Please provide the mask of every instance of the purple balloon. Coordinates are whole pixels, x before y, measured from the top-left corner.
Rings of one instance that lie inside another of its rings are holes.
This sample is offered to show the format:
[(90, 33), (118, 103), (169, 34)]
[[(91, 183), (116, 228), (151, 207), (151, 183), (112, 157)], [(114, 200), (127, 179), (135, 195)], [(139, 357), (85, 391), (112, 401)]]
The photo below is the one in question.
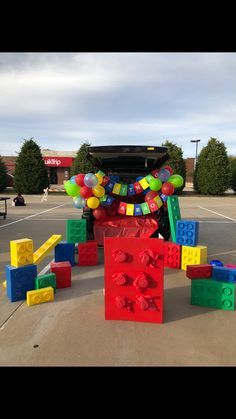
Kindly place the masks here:
[(168, 180), (170, 176), (170, 172), (166, 169), (162, 168), (158, 173), (158, 178), (164, 183)]
[(98, 183), (98, 179), (96, 175), (91, 173), (89, 173), (85, 175), (84, 180), (84, 184), (89, 188), (94, 188)]

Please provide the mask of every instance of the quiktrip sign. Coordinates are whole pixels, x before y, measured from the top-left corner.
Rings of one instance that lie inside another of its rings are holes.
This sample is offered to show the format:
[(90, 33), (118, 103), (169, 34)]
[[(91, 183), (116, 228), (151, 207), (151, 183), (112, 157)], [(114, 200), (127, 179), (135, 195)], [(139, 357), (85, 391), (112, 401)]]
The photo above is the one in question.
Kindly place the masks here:
[(51, 157), (43, 157), (44, 162), (47, 167), (70, 167), (72, 166), (73, 158), (71, 157), (53, 157), (49, 156)]

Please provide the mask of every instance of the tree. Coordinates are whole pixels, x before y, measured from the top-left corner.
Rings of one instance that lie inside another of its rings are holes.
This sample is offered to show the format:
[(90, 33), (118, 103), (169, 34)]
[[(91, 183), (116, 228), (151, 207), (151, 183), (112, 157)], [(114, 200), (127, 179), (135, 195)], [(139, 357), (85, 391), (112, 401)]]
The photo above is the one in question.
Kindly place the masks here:
[(235, 193), (236, 191), (236, 164), (235, 164), (232, 170), (231, 175), (231, 186)]
[(16, 191), (27, 194), (35, 194), (43, 192), (43, 189), (47, 187), (49, 183), (47, 171), (45, 164), (43, 160), (40, 148), (34, 140), (31, 138), (28, 140), (25, 139), (18, 156), (16, 160), (16, 164), (14, 176), (14, 186)]
[(95, 170), (94, 169), (94, 168), (87, 158), (88, 150), (88, 149), (91, 145), (90, 143), (86, 142), (84, 142), (79, 149), (75, 158), (72, 165), (71, 176), (76, 175), (80, 173), (84, 173), (85, 174)]
[(236, 166), (236, 157), (234, 156), (228, 156), (229, 161), (230, 177), (230, 186), (233, 190), (234, 178), (233, 180), (234, 176), (234, 170)]
[(3, 161), (0, 156), (0, 192), (4, 191), (6, 189), (7, 185), (7, 170), (5, 165)]
[(173, 173), (176, 174), (180, 175), (184, 178), (184, 182), (183, 186), (176, 191), (177, 193), (181, 193), (185, 186), (186, 172), (185, 161), (184, 163), (182, 147), (179, 147), (174, 143), (170, 141), (166, 140), (162, 145), (168, 148), (168, 153), (170, 157), (168, 161), (166, 162), (164, 166), (167, 165), (171, 166), (173, 170)]
[(198, 160), (194, 174), (194, 188), (199, 194), (221, 195), (228, 189), (230, 180), (229, 160), (228, 159), (226, 148), (223, 142), (211, 137), (207, 145), (201, 151), (198, 157)]

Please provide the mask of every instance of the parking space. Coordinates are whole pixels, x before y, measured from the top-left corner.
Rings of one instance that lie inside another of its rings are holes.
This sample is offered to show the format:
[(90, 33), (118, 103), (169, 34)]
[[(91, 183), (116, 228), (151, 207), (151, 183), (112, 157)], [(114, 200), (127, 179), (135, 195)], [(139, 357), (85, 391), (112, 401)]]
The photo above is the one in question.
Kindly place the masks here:
[[(99, 247), (99, 265), (92, 267), (72, 267), (73, 276), (71, 288), (57, 290), (54, 302), (30, 307), (25, 302), (9, 303), (5, 290), (0, 283), (0, 365), (170, 365), (236, 365), (236, 333), (236, 312), (211, 309), (190, 305), (190, 280), (186, 278), (184, 271), (165, 269), (164, 324), (140, 323), (104, 320), (104, 306), (103, 287), (104, 280), (103, 249)], [(27, 207), (11, 207), (8, 200), (8, 214), (5, 220), (0, 217), (0, 282), (5, 281), (4, 268), (10, 262), (9, 249), (9, 241), (22, 238), (33, 238), (35, 250), (53, 234), (61, 234), (66, 240), (66, 219), (81, 217), (81, 211), (74, 208), (70, 197), (59, 195), (49, 195), (47, 202), (40, 202), (41, 196), (25, 196)], [(236, 264), (236, 198), (232, 195), (225, 197), (200, 197), (185, 194), (179, 198), (182, 218), (200, 221), (199, 244), (208, 245), (208, 260), (219, 259), (228, 264)], [(53, 252), (38, 266), (38, 272), (45, 272), (53, 257)]]

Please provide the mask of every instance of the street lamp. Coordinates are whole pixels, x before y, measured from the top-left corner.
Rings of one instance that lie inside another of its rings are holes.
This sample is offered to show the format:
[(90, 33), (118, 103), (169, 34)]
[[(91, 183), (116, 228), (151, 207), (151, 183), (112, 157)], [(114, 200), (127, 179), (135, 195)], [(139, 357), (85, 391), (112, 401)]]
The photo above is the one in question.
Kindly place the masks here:
[(196, 143), (196, 155), (194, 167), (195, 168), (197, 163), (198, 153), (198, 143), (202, 140), (198, 139), (195, 139), (197, 140), (190, 140), (190, 142), (195, 143)]

